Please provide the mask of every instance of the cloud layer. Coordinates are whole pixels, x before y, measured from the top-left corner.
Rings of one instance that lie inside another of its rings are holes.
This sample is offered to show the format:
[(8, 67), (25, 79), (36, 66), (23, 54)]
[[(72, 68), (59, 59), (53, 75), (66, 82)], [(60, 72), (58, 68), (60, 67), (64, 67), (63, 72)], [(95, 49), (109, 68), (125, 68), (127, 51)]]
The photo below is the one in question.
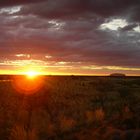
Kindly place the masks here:
[[(135, 72), (139, 75), (140, 62), (138, 61), (140, 58), (140, 17), (139, 13), (140, 7), (139, 0), (75, 0), (37, 0), (20, 1), (18, 0), (12, 1), (6, 0), (0, 3), (0, 35), (1, 33), (0, 42), (0, 67), (9, 66), (13, 62), (31, 60), (36, 60), (33, 62), (41, 62), (42, 67), (58, 67), (62, 68), (61, 64), (67, 69), (74, 72), (74, 68), (81, 66), (81, 70), (84, 73), (92, 73), (93, 66), (98, 67), (104, 71), (109, 70), (110, 66), (116, 70), (114, 67), (118, 67), (121, 69), (130, 73)], [(72, 66), (73, 70), (70, 70)]]

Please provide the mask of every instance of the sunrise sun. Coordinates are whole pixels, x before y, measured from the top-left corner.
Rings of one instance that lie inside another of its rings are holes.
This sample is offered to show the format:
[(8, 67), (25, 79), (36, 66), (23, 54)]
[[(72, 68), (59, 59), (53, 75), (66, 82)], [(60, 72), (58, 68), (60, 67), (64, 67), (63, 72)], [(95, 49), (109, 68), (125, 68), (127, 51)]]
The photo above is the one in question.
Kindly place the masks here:
[(28, 77), (26, 78), (32, 79), (36, 78), (39, 74), (38, 72), (34, 71), (29, 71), (24, 74)]

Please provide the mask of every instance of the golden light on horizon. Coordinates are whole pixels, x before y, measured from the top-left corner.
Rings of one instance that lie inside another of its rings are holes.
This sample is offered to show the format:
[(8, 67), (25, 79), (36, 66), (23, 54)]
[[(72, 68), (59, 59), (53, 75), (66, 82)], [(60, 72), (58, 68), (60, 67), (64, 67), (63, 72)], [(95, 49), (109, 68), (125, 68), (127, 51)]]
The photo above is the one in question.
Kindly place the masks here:
[(28, 77), (26, 78), (33, 79), (34, 79), (39, 76), (39, 72), (33, 71), (29, 71), (24, 74)]

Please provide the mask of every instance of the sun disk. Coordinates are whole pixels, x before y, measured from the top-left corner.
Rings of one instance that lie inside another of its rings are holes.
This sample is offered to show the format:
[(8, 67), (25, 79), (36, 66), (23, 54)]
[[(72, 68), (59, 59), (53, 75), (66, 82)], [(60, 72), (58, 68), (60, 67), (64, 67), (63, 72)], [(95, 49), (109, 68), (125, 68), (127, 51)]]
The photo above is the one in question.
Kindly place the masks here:
[(27, 73), (26, 71), (26, 76), (31, 79), (32, 79), (38, 76), (39, 75), (38, 72), (32, 71), (28, 71)]

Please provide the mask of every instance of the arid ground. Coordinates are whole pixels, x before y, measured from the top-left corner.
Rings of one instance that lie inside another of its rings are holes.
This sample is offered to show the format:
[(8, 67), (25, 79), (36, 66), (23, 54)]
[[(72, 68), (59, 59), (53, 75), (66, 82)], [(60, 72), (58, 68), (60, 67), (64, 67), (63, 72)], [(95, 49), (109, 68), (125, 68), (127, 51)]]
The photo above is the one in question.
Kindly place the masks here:
[[(19, 92), (13, 85), (16, 78), (12, 78), (15, 76), (0, 76), (0, 140), (140, 140), (140, 77), (109, 77), (75, 76), (48, 76), (42, 77), (44, 81), (42, 85), (39, 90), (29, 94), (23, 91)], [(23, 83), (18, 83), (21, 85)]]

